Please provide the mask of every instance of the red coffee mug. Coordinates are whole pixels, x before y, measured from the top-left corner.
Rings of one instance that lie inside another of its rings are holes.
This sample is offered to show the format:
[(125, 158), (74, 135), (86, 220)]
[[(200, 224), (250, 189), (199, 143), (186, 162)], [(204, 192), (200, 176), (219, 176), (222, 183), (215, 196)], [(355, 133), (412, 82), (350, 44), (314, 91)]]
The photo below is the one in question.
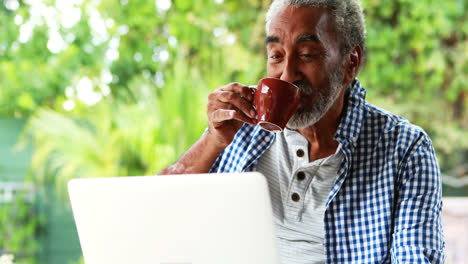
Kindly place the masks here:
[(280, 132), (285, 128), (287, 123), (299, 106), (302, 93), (296, 85), (276, 78), (265, 78), (260, 80), (256, 88), (251, 88), (254, 96), (253, 106), (257, 113), (257, 117), (258, 125), (263, 129), (273, 132)]

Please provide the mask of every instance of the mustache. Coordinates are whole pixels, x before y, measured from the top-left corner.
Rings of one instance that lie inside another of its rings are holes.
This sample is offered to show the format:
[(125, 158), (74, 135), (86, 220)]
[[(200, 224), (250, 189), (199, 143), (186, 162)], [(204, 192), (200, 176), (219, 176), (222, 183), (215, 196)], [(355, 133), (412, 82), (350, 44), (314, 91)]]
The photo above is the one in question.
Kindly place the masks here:
[(297, 86), (301, 91), (303, 94), (307, 95), (311, 95), (313, 94), (313, 90), (312, 85), (308, 82), (304, 80), (299, 80), (292, 83)]

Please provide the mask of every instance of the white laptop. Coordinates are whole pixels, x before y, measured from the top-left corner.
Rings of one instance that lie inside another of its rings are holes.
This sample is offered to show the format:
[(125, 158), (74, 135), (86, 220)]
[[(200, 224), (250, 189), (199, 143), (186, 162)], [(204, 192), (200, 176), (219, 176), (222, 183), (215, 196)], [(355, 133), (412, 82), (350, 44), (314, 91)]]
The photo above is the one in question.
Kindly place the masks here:
[(86, 264), (202, 264), (278, 264), (279, 260), (271, 206), (266, 179), (260, 173), (241, 173), (237, 174), (214, 174), (126, 177), (81, 179), (74, 179), (69, 182), (68, 189), (74, 216), (84, 258)]

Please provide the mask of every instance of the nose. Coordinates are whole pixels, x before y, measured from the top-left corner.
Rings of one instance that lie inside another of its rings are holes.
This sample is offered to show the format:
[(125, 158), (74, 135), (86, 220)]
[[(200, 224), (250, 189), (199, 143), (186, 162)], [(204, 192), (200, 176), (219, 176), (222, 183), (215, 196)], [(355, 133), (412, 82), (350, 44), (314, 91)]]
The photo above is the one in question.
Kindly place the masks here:
[(283, 65), (284, 65), (280, 78), (282, 80), (292, 83), (301, 79), (302, 78), (298, 67), (298, 63), (294, 58), (290, 57), (288, 57), (285, 61)]

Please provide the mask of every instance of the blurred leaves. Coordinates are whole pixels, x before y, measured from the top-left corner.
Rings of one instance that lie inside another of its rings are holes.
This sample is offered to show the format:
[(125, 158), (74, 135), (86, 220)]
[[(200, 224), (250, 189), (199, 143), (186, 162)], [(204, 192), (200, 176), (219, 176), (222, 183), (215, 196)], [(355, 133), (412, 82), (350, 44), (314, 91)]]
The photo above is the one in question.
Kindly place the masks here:
[(368, 99), (378, 105), (407, 118), (412, 122), (424, 128), (429, 133), (434, 143), (443, 171), (468, 163), (468, 84), (468, 33), (467, 29), (468, 21), (466, 14), (468, 1), (445, 1), (436, 5), (431, 1), (415, 1), (401, 0), (389, 2), (374, 0), (363, 1), (368, 28), (367, 42), (369, 53), (367, 63), (359, 76), (368, 91)]
[(43, 223), (41, 217), (38, 216), (33, 203), (27, 199), (28, 193), (21, 192), (16, 194), (14, 200), (10, 202), (0, 201), (0, 255), (7, 254), (12, 254), (15, 260), (14, 263), (23, 264), (30, 264), (37, 263), (35, 260), (35, 254), (39, 248), (39, 244), (35, 237), (39, 229)]
[[(0, 33), (0, 114), (14, 117), (31, 116), (28, 131), (37, 149), (33, 164), (35, 169), (42, 167), (58, 173), (57, 178), (68, 179), (77, 175), (106, 175), (153, 174), (178, 157), (204, 130), (206, 94), (217, 87), (233, 81), (254, 85), (264, 74), (264, 13), (270, 0), (230, 1), (154, 1), (83, 0), (67, 2), (55, 1), (23, 1), (15, 11), (2, 6), (0, 18), (5, 29)], [(434, 5), (429, 1), (396, 1), (366, 0), (362, 2), (366, 14), (368, 59), (359, 76), (368, 91), (370, 101), (402, 115), (426, 129), (435, 142), (443, 169), (449, 169), (456, 164), (466, 162), (465, 158), (456, 162), (451, 158), (453, 152), (466, 153), (468, 80), (468, 26), (466, 14), (467, 0), (448, 1)], [(79, 20), (64, 24), (62, 16), (67, 10), (79, 10)], [(62, 46), (51, 40), (56, 32), (64, 42)]]
[[(58, 16), (64, 12), (63, 3), (52, 1), (21, 2), (17, 10), (1, 9), (1, 19), (5, 28), (0, 35), (0, 115), (31, 116), (29, 131), (37, 147), (34, 168), (50, 166), (51, 171), (59, 170), (58, 178), (68, 179), (81, 170), (88, 175), (101, 175), (153, 174), (178, 157), (204, 130), (206, 94), (211, 90), (232, 81), (253, 84), (264, 75), (264, 13), (271, 1), (225, 1), (219, 4), (215, 1), (129, 1), (102, 0), (67, 2), (69, 7), (81, 10), (79, 20), (65, 27)], [(449, 169), (458, 162), (450, 161), (451, 152), (465, 153), (468, 122), (467, 107), (468, 89), (468, 22), (465, 15), (467, 0), (442, 2), (435, 6), (428, 1), (399, 1), (364, 0), (363, 5), (366, 14), (368, 58), (359, 76), (369, 93), (368, 100), (404, 116), (426, 129), (434, 141), (444, 169)], [(51, 37), (55, 29), (66, 42), (60, 52), (52, 52)], [(21, 34), (34, 22), (29, 40)], [(60, 146), (60, 139), (69, 140), (76, 139), (74, 144)], [(99, 156), (110, 151), (108, 158)], [(120, 146), (122, 141), (129, 142), (127, 146)], [(48, 13), (59, 15), (48, 18)], [(95, 97), (86, 97), (86, 91)]]

